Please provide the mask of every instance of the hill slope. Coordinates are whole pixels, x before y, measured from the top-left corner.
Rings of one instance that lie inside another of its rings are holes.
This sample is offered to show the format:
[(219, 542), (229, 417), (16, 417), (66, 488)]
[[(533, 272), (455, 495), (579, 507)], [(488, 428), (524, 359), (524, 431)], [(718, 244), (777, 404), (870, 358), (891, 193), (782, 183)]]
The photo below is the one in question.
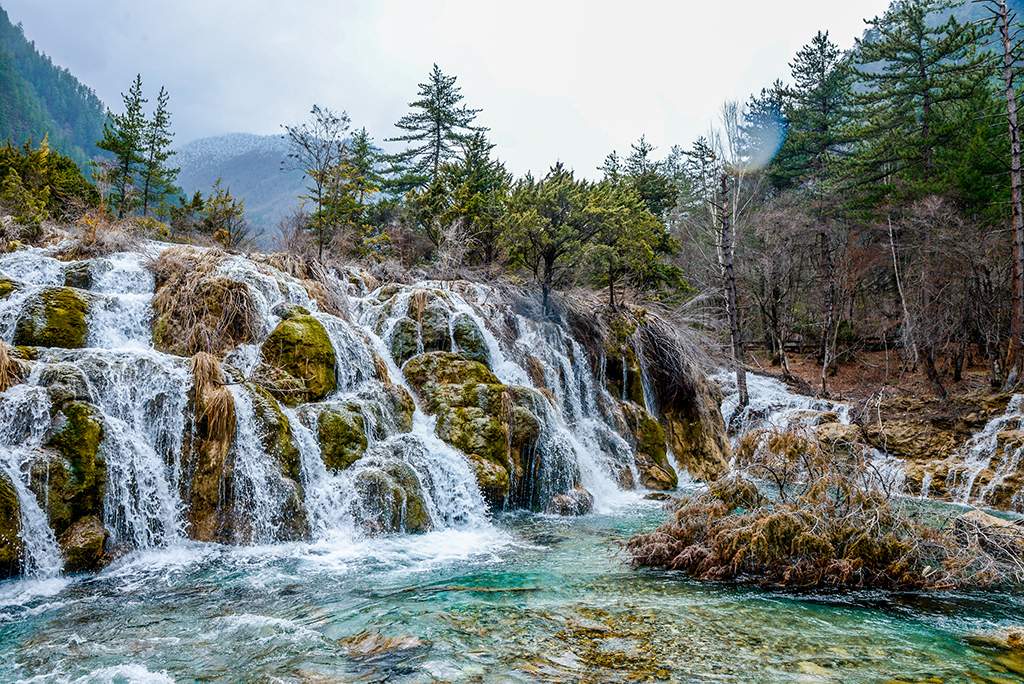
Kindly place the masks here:
[(182, 169), (177, 182), (187, 196), (199, 190), (205, 194), (217, 179), (245, 202), (246, 216), (259, 235), (257, 242), (264, 247), (271, 246), (278, 232), (278, 224), (300, 204), (299, 196), (303, 193), (302, 174), (296, 171), (282, 171), (281, 166), (287, 155), (287, 143), (279, 136), (234, 133), (196, 140), (178, 149), (174, 163)]
[(98, 153), (94, 143), (101, 138), (106, 108), (91, 89), (79, 82), (68, 70), (56, 65), (31, 42), (25, 36), (20, 26), (12, 24), (6, 12), (0, 7), (0, 141), (8, 140), (19, 144), (31, 138), (37, 141), (47, 134), (52, 146), (82, 165)]

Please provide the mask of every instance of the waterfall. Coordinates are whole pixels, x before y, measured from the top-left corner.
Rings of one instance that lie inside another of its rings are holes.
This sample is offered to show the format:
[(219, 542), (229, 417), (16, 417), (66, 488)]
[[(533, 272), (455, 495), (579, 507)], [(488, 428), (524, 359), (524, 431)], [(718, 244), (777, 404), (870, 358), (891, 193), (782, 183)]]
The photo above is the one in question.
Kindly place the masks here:
[[(1024, 444), (1000, 445), (1000, 434), (1008, 430), (1020, 428), (1024, 412), (1024, 394), (1014, 394), (1004, 413), (992, 419), (962, 447), (958, 455), (963, 467), (957, 469), (951, 468), (947, 480), (948, 489), (953, 500), (965, 504), (973, 501), (986, 502), (1006, 478), (1018, 470), (1024, 455)], [(980, 474), (991, 469), (991, 477), (975, 495), (975, 486)], [(1018, 508), (1024, 508), (1024, 493), (1018, 492), (1011, 503)]]

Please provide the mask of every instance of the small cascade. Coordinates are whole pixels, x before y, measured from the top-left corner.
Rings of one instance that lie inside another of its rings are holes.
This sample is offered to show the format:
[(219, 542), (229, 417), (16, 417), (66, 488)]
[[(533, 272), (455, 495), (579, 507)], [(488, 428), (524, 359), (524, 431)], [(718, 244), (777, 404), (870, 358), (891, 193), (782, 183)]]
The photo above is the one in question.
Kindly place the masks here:
[(31, 464), (50, 424), (50, 401), (44, 389), (28, 385), (17, 385), (0, 395), (0, 472), (7, 475), (18, 499), (20, 514), (20, 536), (23, 547), (22, 567), (24, 575), (34, 578), (44, 578), (59, 575), (63, 563), (57, 543), (46, 516), (34, 494), (29, 488)]
[(244, 531), (240, 539), (255, 544), (269, 544), (281, 540), (280, 533), (283, 525), (282, 514), (291, 493), (285, 485), (274, 462), (263, 446), (263, 436), (259, 433), (252, 399), (244, 388), (238, 385), (228, 386), (234, 402), (236, 422), (236, 432), (231, 454), (231, 466), (233, 493), (233, 515), (236, 528)]
[(851, 421), (849, 405), (794, 393), (782, 381), (748, 372), (746, 376), (749, 401), (742, 411), (738, 411), (739, 397), (734, 372), (722, 368), (711, 376), (721, 386), (724, 398), (720, 407), (735, 443), (735, 437), (757, 429), (782, 429), (794, 426), (812, 426), (817, 424), (825, 414), (832, 414), (839, 423), (848, 425)]
[(91, 291), (97, 294), (91, 305), (90, 328), (90, 346), (111, 349), (127, 347), (144, 349), (150, 347), (154, 277), (143, 263), (144, 255), (136, 253), (124, 253), (95, 260), (89, 264), (92, 283)]
[[(958, 458), (961, 462), (960, 467), (951, 467), (947, 480), (947, 487), (953, 500), (965, 504), (975, 501), (983, 503), (990, 501), (993, 494), (1005, 483), (1006, 479), (1020, 470), (1024, 451), (1024, 442), (1004, 442), (1002, 435), (1011, 430), (1020, 430), (1024, 417), (1024, 394), (1017, 394), (1012, 397), (1003, 414), (992, 419), (962, 447)], [(1024, 508), (1024, 493), (1018, 491), (1012, 498), (1011, 503), (1018, 508)], [(982, 486), (976, 487), (979, 477), (986, 473), (988, 479)]]

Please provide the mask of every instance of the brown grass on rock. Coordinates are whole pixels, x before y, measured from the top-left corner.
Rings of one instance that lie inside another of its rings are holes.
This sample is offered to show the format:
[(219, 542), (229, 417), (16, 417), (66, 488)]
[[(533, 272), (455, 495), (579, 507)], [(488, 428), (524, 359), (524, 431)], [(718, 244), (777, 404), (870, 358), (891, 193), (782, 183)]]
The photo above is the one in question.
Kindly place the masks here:
[(130, 221), (113, 221), (100, 211), (93, 211), (82, 216), (76, 225), (70, 239), (62, 243), (53, 256), (63, 261), (75, 261), (96, 258), (115, 253), (130, 251), (137, 248), (139, 243), (137, 226)]
[(348, 315), (347, 298), (338, 278), (331, 274), (329, 267), (317, 260), (288, 253), (276, 253), (267, 255), (255, 254), (250, 256), (258, 263), (270, 266), (299, 280), (309, 296), (316, 301), (322, 311), (346, 319)]
[(162, 351), (183, 356), (190, 356), (199, 352), (221, 354), (240, 344), (254, 342), (260, 331), (258, 312), (251, 292), (246, 284), (217, 274), (217, 268), (225, 255), (217, 250), (199, 250), (187, 247), (175, 247), (164, 250), (150, 265), (156, 279), (156, 293), (152, 302), (155, 314), (153, 337), (154, 346)]
[(24, 380), (26, 369), (23, 363), (19, 360), (13, 357), (12, 351), (9, 345), (0, 339), (0, 392), (3, 392), (15, 385), (19, 384)]
[(208, 353), (200, 352), (191, 357), (191, 370), (193, 377), (193, 396), (197, 423), (203, 423), (206, 438), (210, 441), (229, 444), (233, 437), (235, 426), (235, 414), (233, 397), (224, 384), (223, 373), (217, 358)]

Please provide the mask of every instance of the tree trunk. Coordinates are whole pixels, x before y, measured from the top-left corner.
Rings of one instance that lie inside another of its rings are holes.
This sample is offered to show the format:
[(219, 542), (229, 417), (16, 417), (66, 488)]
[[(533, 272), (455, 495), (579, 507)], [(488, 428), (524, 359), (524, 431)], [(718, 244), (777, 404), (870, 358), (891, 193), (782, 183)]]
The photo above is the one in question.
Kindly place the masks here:
[(731, 224), (730, 207), (728, 200), (728, 177), (724, 172), (721, 176), (721, 191), (722, 197), (721, 216), (720, 251), (721, 268), (726, 299), (727, 314), (729, 321), (733, 364), (735, 369), (739, 399), (738, 409), (744, 408), (749, 402), (745, 368), (745, 358), (735, 278), (734, 263), (735, 248)]
[(1011, 155), (1012, 243), (1012, 309), (1010, 337), (1005, 368), (1007, 384), (1016, 384), (1020, 377), (1020, 369), (1024, 356), (1021, 352), (1021, 340), (1024, 333), (1024, 209), (1022, 205), (1022, 181), (1021, 148), (1016, 96), (1014, 84), (1014, 51), (1011, 38), (1010, 13), (1006, 0), (999, 0), (996, 10), (1003, 51), (1003, 62), (1002, 77), (1004, 81)]
[(831, 348), (835, 319), (836, 291), (834, 267), (827, 231), (822, 230), (819, 234), (821, 257), (821, 267), (828, 280), (824, 293), (825, 297), (819, 352), (821, 364), (821, 372), (820, 379), (822, 396), (827, 396), (827, 377), (829, 369), (833, 361), (831, 357)]

